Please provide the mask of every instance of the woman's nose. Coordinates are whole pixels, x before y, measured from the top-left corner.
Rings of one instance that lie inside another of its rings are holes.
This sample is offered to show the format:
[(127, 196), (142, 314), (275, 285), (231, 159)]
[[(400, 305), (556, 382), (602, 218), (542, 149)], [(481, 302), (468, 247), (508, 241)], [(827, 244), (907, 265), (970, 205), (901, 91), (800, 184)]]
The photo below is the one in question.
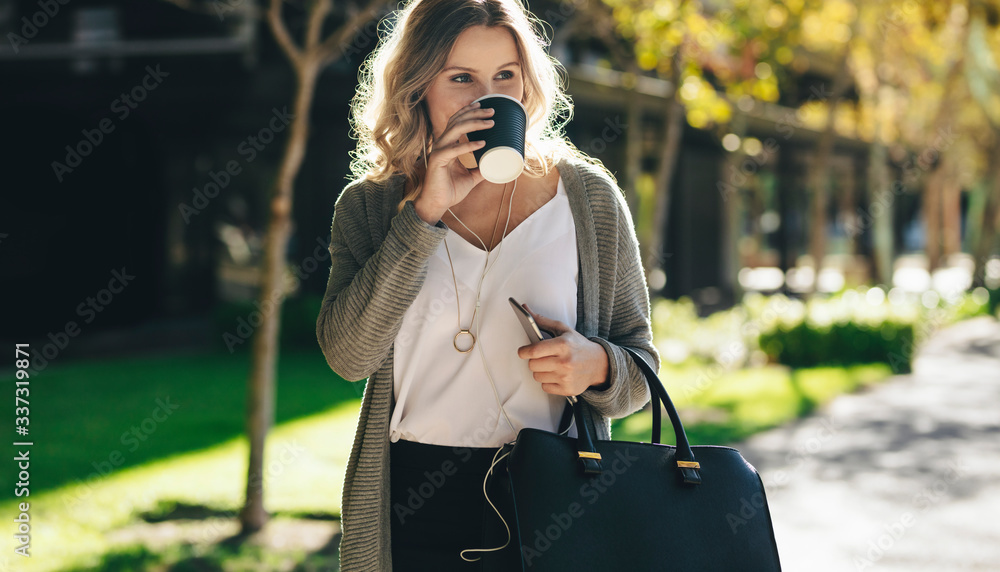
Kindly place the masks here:
[(481, 92), (476, 95), (475, 99), (491, 94), (502, 94), (517, 98), (521, 94), (516, 94), (511, 86), (507, 85), (503, 82), (498, 81), (492, 83), (486, 84), (485, 90), (480, 90)]

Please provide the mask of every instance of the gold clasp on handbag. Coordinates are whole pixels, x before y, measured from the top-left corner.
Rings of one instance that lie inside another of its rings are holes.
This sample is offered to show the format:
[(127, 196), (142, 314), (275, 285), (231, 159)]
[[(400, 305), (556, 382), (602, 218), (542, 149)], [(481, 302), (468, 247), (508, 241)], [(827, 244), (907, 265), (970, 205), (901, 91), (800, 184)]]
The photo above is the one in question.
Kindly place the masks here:
[(601, 460), (601, 456), (600, 453), (593, 452), (579, 451), (578, 454), (580, 458), (585, 458), (592, 459)]
[(677, 461), (677, 466), (680, 468), (687, 468), (700, 469), (700, 463), (696, 461)]

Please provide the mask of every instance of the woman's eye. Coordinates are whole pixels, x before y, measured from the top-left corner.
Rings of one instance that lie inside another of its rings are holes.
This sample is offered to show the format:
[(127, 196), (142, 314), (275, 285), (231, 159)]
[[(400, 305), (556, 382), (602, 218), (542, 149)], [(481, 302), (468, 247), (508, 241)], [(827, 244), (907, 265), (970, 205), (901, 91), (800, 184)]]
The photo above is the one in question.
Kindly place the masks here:
[[(459, 74), (461, 75), (454, 76), (451, 80), (459, 83), (467, 83), (471, 81), (469, 74)], [(513, 79), (514, 75), (512, 71), (503, 71), (498, 74), (503, 80)]]

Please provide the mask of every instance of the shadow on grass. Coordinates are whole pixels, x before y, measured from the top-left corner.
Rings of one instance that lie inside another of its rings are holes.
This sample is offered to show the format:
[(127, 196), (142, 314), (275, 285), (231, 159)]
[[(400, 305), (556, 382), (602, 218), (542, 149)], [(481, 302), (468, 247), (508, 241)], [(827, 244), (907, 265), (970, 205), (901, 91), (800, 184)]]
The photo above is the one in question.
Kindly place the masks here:
[[(339, 547), (340, 539), (339, 518), (331, 514), (274, 513), (262, 530), (251, 533), (240, 532), (236, 512), (214, 507), (162, 500), (156, 509), (139, 515), (139, 519), (130, 528), (137, 540), (126, 547), (104, 553), (96, 569), (115, 572), (158, 570), (176, 572), (202, 572), (231, 570), (264, 571), (281, 569), (299, 572), (335, 572), (339, 570)], [(69, 572), (82, 572), (95, 569), (93, 565), (69, 569)]]
[[(722, 396), (714, 395), (710, 388), (698, 394), (698, 401), (678, 410), (691, 445), (730, 445), (735, 444), (757, 433), (812, 414), (822, 405), (838, 395), (857, 391), (892, 375), (885, 364), (858, 364), (850, 367), (818, 367), (791, 370), (790, 375), (771, 376), (765, 383), (759, 383), (746, 393), (731, 391)], [(613, 440), (651, 442), (652, 417), (648, 403), (642, 411), (630, 417), (612, 420), (612, 436)], [(664, 410), (661, 444), (676, 445), (676, 438)], [(729, 384), (730, 389), (750, 381), (742, 378), (741, 383)]]
[(798, 402), (797, 409), (796, 418), (804, 417), (812, 413), (816, 408), (818, 404), (816, 400), (805, 390), (800, 377), (797, 372), (793, 372), (789, 379), (791, 387), (794, 392)]
[[(32, 459), (32, 470), (48, 477), (35, 485), (31, 493), (41, 493), (77, 481), (94, 482), (123, 469), (210, 447), (244, 435), (246, 396), (250, 359), (248, 352), (222, 352), (164, 355), (81, 361), (50, 366), (37, 377), (46, 389), (43, 398), (32, 404), (32, 438), (47, 445), (46, 455)], [(275, 403), (275, 425), (324, 411), (347, 401), (361, 398), (365, 382), (350, 383), (333, 373), (318, 348), (314, 350), (284, 350), (278, 358)], [(13, 487), (4, 487), (0, 494), (0, 501), (13, 499)]]

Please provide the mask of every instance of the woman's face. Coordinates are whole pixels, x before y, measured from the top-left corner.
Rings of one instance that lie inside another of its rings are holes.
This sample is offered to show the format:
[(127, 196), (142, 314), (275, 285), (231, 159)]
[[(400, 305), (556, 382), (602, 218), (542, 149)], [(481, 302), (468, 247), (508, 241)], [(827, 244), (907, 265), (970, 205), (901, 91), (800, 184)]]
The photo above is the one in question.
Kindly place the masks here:
[(458, 36), (444, 68), (431, 83), (425, 97), (432, 124), (434, 139), (438, 138), (445, 129), (451, 116), (460, 109), (483, 95), (497, 93), (510, 96), (523, 103), (523, 82), (519, 56), (515, 42), (509, 30), (502, 27), (475, 26), (467, 29)]

